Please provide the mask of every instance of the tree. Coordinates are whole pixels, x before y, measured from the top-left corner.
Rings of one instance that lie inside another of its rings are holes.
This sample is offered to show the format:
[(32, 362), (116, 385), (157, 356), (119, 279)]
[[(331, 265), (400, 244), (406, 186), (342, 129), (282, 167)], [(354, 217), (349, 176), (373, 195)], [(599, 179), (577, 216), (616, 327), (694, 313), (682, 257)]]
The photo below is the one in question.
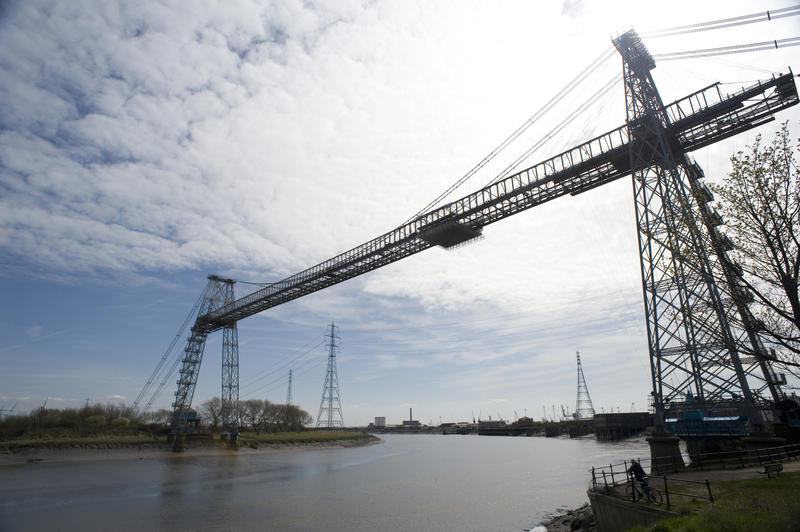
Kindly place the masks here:
[(797, 367), (800, 356), (800, 298), (798, 294), (800, 263), (800, 177), (795, 150), (800, 154), (800, 140), (794, 149), (786, 122), (770, 144), (763, 144), (761, 134), (757, 136), (754, 143), (731, 157), (731, 170), (723, 184), (711, 187), (717, 197), (726, 225), (726, 230), (735, 247), (729, 255), (741, 269), (737, 272), (738, 292), (745, 295), (760, 335), (780, 353), (776, 361)]
[(247, 425), (250, 428), (258, 432), (260, 427), (259, 422), (261, 418), (264, 407), (263, 401), (256, 399), (248, 399), (250, 400), (241, 401), (239, 405), (243, 423)]
[(200, 408), (200, 413), (202, 417), (206, 418), (210, 423), (211, 428), (215, 430), (219, 428), (219, 422), (221, 421), (222, 401), (219, 397), (214, 397), (203, 402)]

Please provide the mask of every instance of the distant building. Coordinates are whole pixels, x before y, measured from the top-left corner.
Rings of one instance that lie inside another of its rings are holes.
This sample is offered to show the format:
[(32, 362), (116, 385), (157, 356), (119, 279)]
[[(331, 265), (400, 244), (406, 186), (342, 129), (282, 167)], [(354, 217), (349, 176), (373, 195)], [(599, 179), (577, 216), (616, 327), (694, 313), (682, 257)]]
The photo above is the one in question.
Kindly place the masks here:
[(375, 417), (374, 426), (377, 427), (385, 427), (386, 425), (386, 418), (384, 417)]
[(409, 410), (409, 420), (404, 420), (402, 424), (403, 424), (404, 427), (415, 427), (420, 426), (420, 422), (417, 420), (413, 420), (413, 411), (410, 407)]

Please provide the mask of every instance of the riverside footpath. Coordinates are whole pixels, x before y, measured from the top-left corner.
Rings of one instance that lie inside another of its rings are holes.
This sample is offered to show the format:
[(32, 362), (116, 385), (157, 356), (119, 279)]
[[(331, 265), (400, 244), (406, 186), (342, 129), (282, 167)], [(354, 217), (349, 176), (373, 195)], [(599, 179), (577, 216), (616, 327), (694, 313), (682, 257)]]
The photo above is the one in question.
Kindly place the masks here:
[[(795, 487), (800, 487), (800, 444), (766, 449), (744, 456), (739, 453), (730, 453), (707, 458), (688, 468), (659, 475), (649, 475), (649, 483), (661, 496), (662, 504), (648, 504), (645, 499), (633, 502), (626, 473), (629, 464), (625, 462), (592, 469), (592, 484), (588, 492), (594, 515), (596, 528), (576, 527), (571, 530), (598, 530), (602, 532), (615, 532), (637, 526), (646, 527), (666, 518), (691, 515), (707, 514), (732, 520), (730, 529), (744, 530), (777, 529), (763, 524), (769, 522), (780, 523), (779, 527), (800, 525), (800, 506), (797, 502)], [(546, 530), (563, 530), (558, 522)], [(781, 501), (787, 497), (789, 502), (785, 506)], [(688, 528), (703, 530), (696, 526)]]

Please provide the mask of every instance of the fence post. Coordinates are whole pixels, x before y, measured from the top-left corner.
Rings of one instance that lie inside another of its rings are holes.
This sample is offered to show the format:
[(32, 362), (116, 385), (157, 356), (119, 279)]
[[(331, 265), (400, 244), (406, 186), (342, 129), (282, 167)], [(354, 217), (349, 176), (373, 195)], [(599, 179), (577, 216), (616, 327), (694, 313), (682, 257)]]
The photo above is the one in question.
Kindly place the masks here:
[(615, 484), (614, 474), (613, 469), (613, 464), (609, 464), (610, 472), (612, 480), (612, 486), (616, 485)]
[(606, 475), (606, 473), (604, 469), (602, 472), (604, 480), (605, 490), (606, 488), (606, 493), (608, 493), (608, 485)]
[(596, 492), (596, 480), (595, 467), (593, 466), (591, 470), (592, 474), (592, 480), (593, 492)]
[(663, 478), (665, 495), (666, 501), (668, 507), (671, 506), (670, 503), (669, 493), (668, 486), (667, 478), (665, 475)]
[(714, 501), (713, 496), (711, 490), (710, 484), (708, 480), (706, 480), (706, 484), (709, 496), (709, 499), (712, 504)]

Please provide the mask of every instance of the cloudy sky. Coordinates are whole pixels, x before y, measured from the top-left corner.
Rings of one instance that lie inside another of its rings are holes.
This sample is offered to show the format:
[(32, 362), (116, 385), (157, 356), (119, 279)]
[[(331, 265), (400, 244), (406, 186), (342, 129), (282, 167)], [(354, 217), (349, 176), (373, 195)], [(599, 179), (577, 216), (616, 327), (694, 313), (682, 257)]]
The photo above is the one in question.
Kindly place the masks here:
[[(131, 403), (146, 382), (212, 273), (255, 282), (277, 281), (398, 226), (461, 177), (556, 94), (573, 88), (556, 109), (538, 121), (503, 154), (471, 179), (451, 199), (478, 189), (536, 142), (546, 141), (527, 161), (532, 164), (624, 122), (620, 59), (615, 53), (586, 78), (577, 75), (610, 47), (610, 37), (633, 26), (642, 31), (736, 16), (793, 5), (792, 1), (659, 2), (387, 1), (160, 1), (0, 1), (0, 407), (27, 411), (49, 398), (48, 406), (75, 406), (86, 401)], [(433, 250), (239, 322), (241, 397), (285, 401), (288, 369), (295, 371), (293, 400), (316, 417), (325, 375), (324, 332), (331, 320), (340, 327), (339, 385), (346, 424), (362, 424), (380, 415), (397, 424), (410, 408), (423, 423), (527, 414), (541, 418), (542, 406), (576, 408), (575, 351), (580, 351), (591, 396), (598, 410), (645, 408), (650, 381), (630, 180), (624, 179), (575, 198), (564, 198), (488, 227), (482, 241), (454, 251)], [(667, 102), (720, 80), (729, 91), (791, 67), (800, 72), (798, 47), (757, 53), (658, 63), (654, 76)], [(800, 36), (800, 16), (717, 31), (646, 41), (655, 54)], [(752, 132), (693, 154), (712, 180), (724, 175), (731, 154), (753, 140)], [(221, 339), (215, 334), (208, 341), (195, 400), (219, 395)], [(175, 388), (171, 383), (154, 405), (168, 408)], [(793, 109), (779, 118), (800, 127), (800, 113)], [(585, 103), (587, 110), (564, 126), (560, 121)]]

